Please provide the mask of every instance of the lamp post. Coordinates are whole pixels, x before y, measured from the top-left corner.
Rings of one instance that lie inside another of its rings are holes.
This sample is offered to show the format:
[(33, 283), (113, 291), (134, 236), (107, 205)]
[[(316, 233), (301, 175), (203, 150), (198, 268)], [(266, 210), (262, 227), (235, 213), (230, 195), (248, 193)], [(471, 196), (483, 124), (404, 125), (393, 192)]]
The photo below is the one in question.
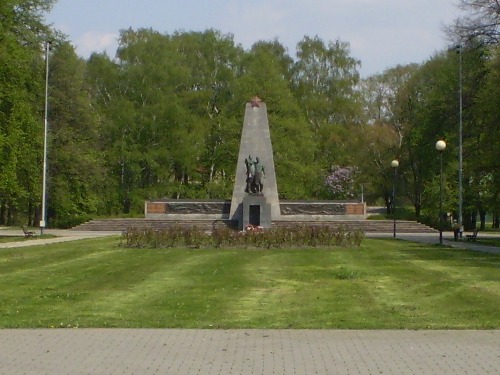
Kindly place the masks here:
[(459, 56), (459, 91), (458, 95), (459, 99), (459, 113), (458, 138), (459, 142), (458, 149), (458, 216), (458, 221), (460, 228), (460, 233), (464, 232), (463, 231), (463, 67), (462, 69), (463, 61), (463, 47), (461, 43), (449, 49), (455, 51)]
[(393, 236), (395, 239), (396, 235), (396, 210), (395, 212), (396, 204), (396, 191), (397, 173), (397, 169), (399, 165), (399, 160), (395, 159), (391, 161), (391, 166), (394, 170), (393, 179), (393, 184), (392, 201), (393, 221)]
[(463, 56), (462, 58), (463, 49), (462, 45), (458, 45), (459, 61), (459, 172), (459, 210), (458, 215), (459, 217), (460, 233), (464, 232), (463, 231), (463, 120), (463, 115), (462, 117), (463, 109), (463, 75), (462, 64)]
[(43, 234), (44, 229), (46, 225), (46, 202), (47, 168), (47, 148), (48, 126), (48, 89), (49, 67), (49, 54), (51, 42), (46, 40), (45, 47), (45, 55), (46, 65), (45, 74), (46, 72), (45, 81), (45, 98), (44, 121), (44, 140), (43, 163), (43, 172), (42, 205), (42, 212), (40, 224), (40, 233)]
[(439, 152), (440, 158), (440, 193), (439, 216), (439, 242), (442, 246), (443, 242), (443, 234), (442, 236), (443, 224), (442, 220), (443, 218), (442, 204), (443, 196), (442, 198), (443, 188), (443, 171), (442, 154), (446, 147), (446, 142), (442, 140), (438, 140), (440, 141), (437, 141), (435, 146), (437, 151)]

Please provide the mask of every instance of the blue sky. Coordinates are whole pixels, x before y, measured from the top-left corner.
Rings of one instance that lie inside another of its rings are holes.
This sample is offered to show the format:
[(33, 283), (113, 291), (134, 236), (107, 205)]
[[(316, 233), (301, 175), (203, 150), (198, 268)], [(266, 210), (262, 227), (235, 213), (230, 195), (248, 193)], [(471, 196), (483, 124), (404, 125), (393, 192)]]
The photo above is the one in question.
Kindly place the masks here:
[(121, 29), (149, 27), (163, 33), (172, 33), (176, 31), (201, 31), (212, 28), (234, 36), (234, 40), (246, 49), (259, 40), (272, 40), (276, 38), (287, 48), (290, 55), (294, 58), (296, 45), (306, 35), (313, 37), (317, 35), (326, 42), (339, 39), (350, 44), (351, 56), (362, 61), (360, 72), (365, 77), (399, 64), (420, 63), (428, 59), (436, 52), (447, 48), (449, 43), (442, 29), (444, 25), (448, 25), (460, 14), (456, 5), (458, 0), (247, 0), (185, 0), (181, 1), (167, 0), (58, 0), (51, 12), (46, 15), (46, 20), (56, 28), (65, 33), (82, 57), (88, 57), (92, 51), (100, 52), (105, 51), (113, 58), (118, 44), (116, 40)]

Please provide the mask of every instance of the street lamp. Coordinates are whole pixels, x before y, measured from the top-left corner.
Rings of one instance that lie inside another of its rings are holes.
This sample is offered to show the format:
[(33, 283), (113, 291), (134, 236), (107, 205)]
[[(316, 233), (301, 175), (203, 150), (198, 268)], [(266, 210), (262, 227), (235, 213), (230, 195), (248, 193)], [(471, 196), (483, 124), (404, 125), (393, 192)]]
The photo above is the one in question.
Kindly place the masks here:
[(460, 233), (462, 233), (463, 219), (463, 119), (463, 115), (462, 117), (463, 109), (463, 80), (462, 59), (463, 49), (462, 45), (458, 45), (459, 61), (459, 213), (459, 217)]
[(459, 104), (459, 111), (458, 140), (459, 144), (458, 151), (458, 217), (458, 222), (462, 232), (463, 222), (463, 67), (462, 69), (463, 61), (463, 48), (462, 44), (458, 44), (449, 50), (454, 50), (459, 56), (459, 90), (458, 94)]
[(391, 166), (394, 170), (393, 187), (392, 198), (392, 202), (393, 210), (392, 208), (393, 214), (393, 236), (395, 239), (396, 235), (396, 210), (395, 212), (396, 204), (396, 191), (397, 173), (397, 169), (399, 165), (399, 160), (395, 159), (391, 161)]
[(42, 212), (40, 224), (40, 233), (43, 234), (44, 229), (46, 225), (46, 202), (47, 168), (47, 147), (48, 125), (48, 89), (49, 67), (49, 54), (51, 42), (46, 40), (45, 47), (46, 72), (45, 81), (45, 99), (44, 122), (44, 141), (43, 164), (43, 175), (42, 208)]
[(442, 246), (443, 242), (443, 237), (442, 233), (443, 229), (443, 221), (442, 223), (443, 215), (442, 204), (443, 196), (442, 198), (443, 188), (443, 173), (442, 152), (445, 150), (446, 146), (446, 142), (442, 140), (438, 140), (440, 141), (437, 141), (435, 146), (437, 151), (439, 152), (440, 158), (440, 193), (439, 216), (439, 242)]

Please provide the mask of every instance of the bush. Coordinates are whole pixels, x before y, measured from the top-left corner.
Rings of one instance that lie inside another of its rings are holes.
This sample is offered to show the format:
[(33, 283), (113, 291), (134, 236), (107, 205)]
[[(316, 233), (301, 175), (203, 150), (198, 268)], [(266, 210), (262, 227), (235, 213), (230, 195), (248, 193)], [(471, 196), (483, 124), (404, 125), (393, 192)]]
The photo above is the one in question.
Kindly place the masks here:
[(301, 225), (303, 226), (280, 227), (267, 230), (248, 230), (244, 232), (240, 232), (226, 228), (214, 228), (210, 234), (195, 227), (185, 227), (175, 226), (158, 230), (150, 228), (143, 229), (135, 228), (130, 228), (123, 234), (124, 246), (132, 248), (160, 248), (185, 247), (198, 248), (202, 246), (221, 248), (235, 247), (254, 248), (263, 248), (310, 247), (347, 247), (354, 246), (359, 247), (364, 237), (363, 230), (350, 230), (342, 225), (335, 229), (325, 225)]

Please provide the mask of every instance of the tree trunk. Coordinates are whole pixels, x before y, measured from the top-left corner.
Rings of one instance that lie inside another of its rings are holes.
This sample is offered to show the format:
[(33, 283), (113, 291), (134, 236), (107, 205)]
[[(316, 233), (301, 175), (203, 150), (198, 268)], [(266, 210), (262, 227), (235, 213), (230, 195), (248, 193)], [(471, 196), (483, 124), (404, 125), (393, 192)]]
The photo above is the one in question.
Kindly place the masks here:
[(6, 223), (6, 207), (4, 202), (2, 202), (0, 206), (0, 225), (5, 225)]
[(472, 230), (476, 229), (477, 217), (477, 212), (475, 211), (471, 211), (473, 212), (468, 212), (464, 213), (463, 218), (463, 225), (465, 230)]
[(386, 208), (386, 212), (387, 214), (391, 214), (392, 201), (391, 196), (386, 196), (384, 200), (385, 202)]
[(421, 204), (416, 204), (414, 205), (416, 218), (419, 218), (420, 217), (421, 209)]
[(16, 215), (15, 213), (16, 209), (11, 206), (9, 206), (7, 210), (7, 225), (10, 226), (14, 225), (16, 224), (15, 219)]
[(486, 224), (485, 226), (486, 220), (486, 212), (481, 210), (479, 214), (480, 216), (480, 230), (485, 230)]
[(27, 212), (27, 216), (26, 225), (29, 226), (33, 226), (33, 204), (30, 200), (28, 203)]
[(40, 222), (41, 218), (41, 209), (38, 205), (34, 210), (33, 226), (38, 226)]
[(131, 210), (131, 200), (129, 196), (129, 192), (127, 192), (125, 197), (123, 198), (122, 205), (123, 212), (126, 214), (129, 214)]

